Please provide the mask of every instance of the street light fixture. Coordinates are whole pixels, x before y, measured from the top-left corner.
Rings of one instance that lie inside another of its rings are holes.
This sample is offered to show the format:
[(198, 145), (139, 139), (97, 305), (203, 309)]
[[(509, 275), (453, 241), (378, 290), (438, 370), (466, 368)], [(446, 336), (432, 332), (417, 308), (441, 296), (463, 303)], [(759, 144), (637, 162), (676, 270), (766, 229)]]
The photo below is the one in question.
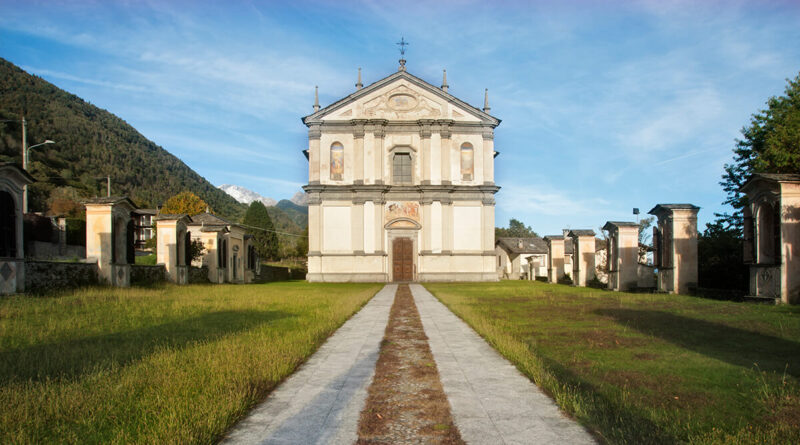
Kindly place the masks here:
[[(31, 149), (40, 146), (48, 144), (54, 144), (56, 141), (49, 140), (45, 140), (44, 142), (28, 147), (27, 148), (25, 139), (23, 137), (23, 160), (22, 158), (23, 169), (27, 171), (29, 155)], [(28, 212), (28, 186), (24, 184), (23, 189), (23, 212), (26, 213)]]

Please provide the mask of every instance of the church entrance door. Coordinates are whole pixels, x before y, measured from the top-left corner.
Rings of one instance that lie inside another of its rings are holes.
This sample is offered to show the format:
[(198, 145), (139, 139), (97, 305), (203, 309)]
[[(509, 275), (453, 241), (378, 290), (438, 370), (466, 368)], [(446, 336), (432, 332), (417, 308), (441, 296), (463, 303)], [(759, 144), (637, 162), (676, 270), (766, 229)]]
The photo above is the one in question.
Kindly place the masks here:
[(393, 277), (394, 281), (413, 281), (413, 241), (409, 238), (398, 238), (393, 241), (392, 247), (393, 261)]

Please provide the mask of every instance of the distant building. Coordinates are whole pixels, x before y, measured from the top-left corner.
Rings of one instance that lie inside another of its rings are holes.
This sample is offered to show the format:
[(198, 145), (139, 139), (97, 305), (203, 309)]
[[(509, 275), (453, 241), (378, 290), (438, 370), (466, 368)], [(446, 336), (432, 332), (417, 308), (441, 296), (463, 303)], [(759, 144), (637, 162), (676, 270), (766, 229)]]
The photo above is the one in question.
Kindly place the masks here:
[(522, 279), (535, 278), (535, 276), (529, 276), (529, 269), (533, 264), (534, 274), (537, 276), (547, 276), (547, 262), (548, 246), (544, 239), (537, 237), (522, 238), (508, 237), (497, 238), (495, 245), (495, 251), (497, 259), (497, 268), (498, 278), (503, 279)]
[(208, 213), (202, 213), (191, 217), (191, 222), (187, 224), (191, 239), (201, 241), (205, 249), (202, 258), (191, 264), (198, 267), (208, 267), (209, 280), (213, 283), (251, 283), (258, 273), (260, 265), (252, 241), (252, 237), (243, 226), (231, 222), (219, 216)]
[(134, 226), (134, 247), (138, 250), (143, 250), (148, 240), (152, 239), (155, 235), (154, 220), (155, 216), (158, 214), (158, 209), (137, 209), (132, 212), (131, 216)]

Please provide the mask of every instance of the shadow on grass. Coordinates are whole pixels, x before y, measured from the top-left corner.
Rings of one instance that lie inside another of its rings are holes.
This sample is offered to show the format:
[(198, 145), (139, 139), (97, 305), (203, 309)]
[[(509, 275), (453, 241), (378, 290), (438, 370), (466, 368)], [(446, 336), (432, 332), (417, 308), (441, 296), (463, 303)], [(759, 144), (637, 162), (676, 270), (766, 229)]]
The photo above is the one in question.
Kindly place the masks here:
[(714, 322), (686, 317), (663, 311), (626, 309), (597, 309), (594, 313), (614, 318), (619, 324), (633, 328), (644, 334), (652, 335), (679, 346), (737, 366), (752, 368), (756, 363), (761, 371), (771, 371), (781, 374), (786, 373), (795, 377), (800, 377), (800, 343), (756, 332), (741, 329)]
[(598, 430), (602, 438), (601, 443), (669, 444), (674, 444), (683, 441), (669, 431), (649, 418), (645, 413), (633, 406), (620, 401), (616, 401), (604, 395), (600, 388), (587, 381), (561, 363), (542, 354), (537, 354), (546, 370), (554, 376), (562, 386), (558, 389), (573, 394), (576, 408), (581, 411), (590, 424)]
[(114, 366), (123, 366), (163, 348), (184, 348), (196, 342), (213, 341), (229, 334), (248, 330), (268, 322), (294, 315), (279, 311), (242, 310), (214, 312), (191, 318), (122, 332), (118, 332), (0, 352), (0, 383), (29, 380), (38, 381), (49, 379), (66, 379)]

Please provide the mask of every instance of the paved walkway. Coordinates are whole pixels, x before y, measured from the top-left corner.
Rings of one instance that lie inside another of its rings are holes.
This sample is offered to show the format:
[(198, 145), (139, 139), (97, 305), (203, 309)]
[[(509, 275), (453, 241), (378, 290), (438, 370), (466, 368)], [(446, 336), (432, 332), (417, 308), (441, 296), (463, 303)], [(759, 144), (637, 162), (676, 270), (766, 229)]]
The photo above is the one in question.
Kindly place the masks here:
[(266, 401), (253, 410), (251, 414), (231, 430), (223, 442), (241, 444), (353, 444), (357, 439), (357, 430), (360, 413), (365, 403), (368, 388), (372, 380), (380, 346), (397, 286), (388, 284), (363, 308), (330, 337), (304, 365), (271, 393)]
[(433, 355), (437, 365), (445, 392), (450, 402), (455, 422), (465, 442), (476, 444), (594, 444), (595, 440), (576, 422), (564, 416), (554, 402), (544, 394), (527, 378), (483, 340), (480, 336), (435, 298), (421, 285), (414, 283), (411, 287)]
[[(419, 284), (411, 284), (411, 289), (457, 426), (464, 441), (474, 444), (594, 444), (593, 438), (575, 422), (565, 417), (548, 397), (464, 323)], [(357, 439), (358, 421), (366, 400), (397, 285), (387, 285), (360, 311), (335, 332), (302, 367), (274, 390), (264, 402), (228, 433), (223, 442), (239, 444), (353, 444)]]

